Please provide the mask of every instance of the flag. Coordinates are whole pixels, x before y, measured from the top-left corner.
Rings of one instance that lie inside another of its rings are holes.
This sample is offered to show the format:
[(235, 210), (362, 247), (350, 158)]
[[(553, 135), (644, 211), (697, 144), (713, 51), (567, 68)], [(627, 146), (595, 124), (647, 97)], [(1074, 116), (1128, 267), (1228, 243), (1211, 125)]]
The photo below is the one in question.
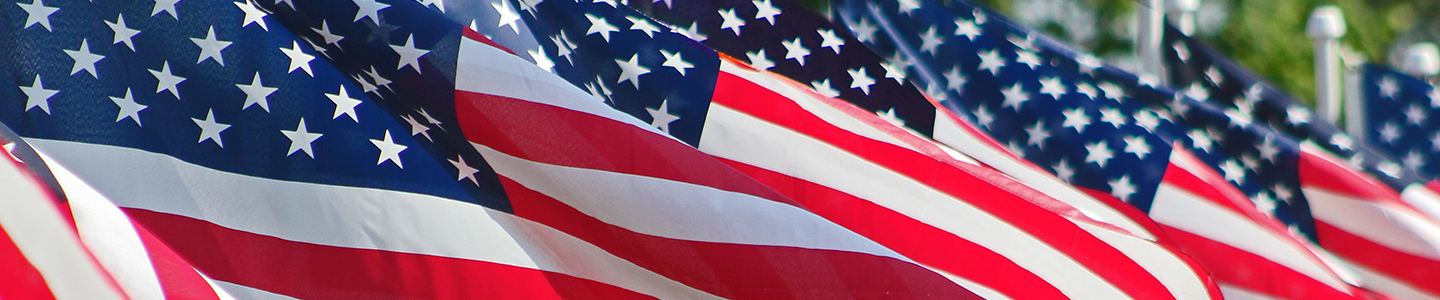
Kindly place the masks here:
[(742, 298), (837, 297), (961, 298), (972, 294), (906, 257), (820, 217), (734, 169), (597, 102), (569, 84), (418, 3), (407, 1), (295, 1), (272, 3), (213, 1), (133, 3), (46, 2), (27, 19), (36, 21), (5, 36), (7, 98), (0, 106), (0, 120), (118, 206), (230, 293), (242, 298)]
[(1372, 145), (1380, 152), (1399, 158), (1398, 162), (1387, 165), (1394, 174), (1440, 174), (1440, 164), (1434, 159), (1435, 153), (1440, 152), (1440, 134), (1436, 134), (1429, 117), (1436, 107), (1436, 99), (1440, 99), (1440, 93), (1428, 82), (1383, 66), (1368, 64), (1361, 69), (1363, 78), (1361, 86), (1363, 98), (1359, 99), (1363, 108), (1356, 117), (1362, 119), (1366, 129), (1363, 134), (1365, 142)]
[[(988, 10), (957, 1), (944, 5), (927, 1), (900, 1), (896, 4), (844, 0), (837, 5), (837, 16), (858, 38), (881, 53), (900, 53), (912, 71), (921, 86), (947, 86), (942, 104), (955, 109), (1014, 152), (1079, 187), (1107, 193), (1134, 205), (1162, 225), (1184, 250), (1214, 276), (1227, 296), (1252, 295), (1286, 298), (1348, 298), (1358, 296), (1326, 255), (1298, 237), (1314, 233), (1303, 201), (1274, 201), (1263, 188), (1276, 184), (1299, 187), (1295, 177), (1269, 176), (1278, 169), (1296, 167), (1294, 156), (1264, 156), (1239, 152), (1238, 143), (1264, 141), (1264, 128), (1230, 124), (1230, 119), (1214, 108), (1158, 87), (1152, 78), (1133, 76), (1021, 27)], [(1253, 157), (1242, 162), (1259, 165), (1270, 173), (1248, 176), (1239, 157)], [(1274, 147), (1297, 148), (1276, 138)], [(1232, 143), (1217, 146), (1216, 138)], [(1224, 177), (1215, 170), (1229, 170)], [(1252, 201), (1265, 204), (1261, 210)]]
[[(798, 201), (812, 211), (871, 238), (955, 280), (959, 284), (985, 297), (1018, 298), (1203, 298), (1209, 295), (1205, 279), (1174, 253), (1106, 223), (1095, 221), (1069, 206), (960, 156), (952, 157), (931, 142), (898, 126), (899, 121), (838, 101), (808, 85), (782, 79), (711, 50), (682, 34), (625, 7), (606, 2), (545, 1), (534, 5), (526, 19), (554, 61), (556, 73), (593, 92), (602, 101), (710, 154)], [(798, 56), (774, 64), (827, 63)], [(856, 43), (841, 47), (841, 52), (864, 50)], [(753, 19), (749, 26), (769, 26)]]

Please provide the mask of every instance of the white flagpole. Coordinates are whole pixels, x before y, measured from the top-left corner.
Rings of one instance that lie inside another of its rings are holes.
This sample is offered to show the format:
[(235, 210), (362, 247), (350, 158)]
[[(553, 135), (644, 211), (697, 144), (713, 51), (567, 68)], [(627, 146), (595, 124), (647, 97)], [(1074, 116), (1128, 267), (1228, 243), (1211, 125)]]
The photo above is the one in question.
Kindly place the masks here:
[(1346, 32), (1345, 22), (1341, 11), (1338, 7), (1328, 5), (1315, 8), (1309, 17), (1306, 34), (1315, 41), (1315, 61), (1316, 99), (1317, 113), (1322, 117), (1331, 122), (1337, 121), (1339, 115), (1341, 79), (1339, 60), (1340, 49), (1339, 40)]
[(1433, 76), (1440, 72), (1440, 51), (1435, 44), (1427, 42), (1412, 44), (1407, 49), (1402, 70), (1406, 73), (1416, 77), (1428, 80), (1428, 76)]
[(1137, 23), (1135, 50), (1139, 64), (1139, 69), (1142, 74), (1148, 74), (1154, 76), (1162, 82), (1168, 83), (1163, 62), (1161, 47), (1163, 28), (1162, 24), (1164, 17), (1164, 0), (1139, 0), (1139, 6), (1137, 16)]
[(1188, 36), (1194, 35), (1196, 28), (1195, 11), (1198, 11), (1200, 0), (1170, 0), (1166, 2), (1166, 9), (1168, 13), (1168, 17), (1172, 22), (1170, 23), (1175, 26), (1183, 33)]
[(1356, 138), (1366, 140), (1366, 117), (1363, 105), (1365, 100), (1363, 94), (1364, 90), (1362, 86), (1363, 80), (1363, 66), (1365, 62), (1364, 56), (1348, 49), (1342, 49), (1341, 59), (1345, 69), (1344, 75), (1345, 111), (1345, 131)]

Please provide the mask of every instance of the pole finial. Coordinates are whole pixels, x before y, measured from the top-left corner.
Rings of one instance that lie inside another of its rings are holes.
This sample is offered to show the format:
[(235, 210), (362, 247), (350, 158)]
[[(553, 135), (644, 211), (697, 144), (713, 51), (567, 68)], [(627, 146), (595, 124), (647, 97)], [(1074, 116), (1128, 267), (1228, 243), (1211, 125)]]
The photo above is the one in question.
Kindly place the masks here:
[(1339, 7), (1331, 5), (1316, 7), (1310, 15), (1307, 25), (1306, 34), (1312, 39), (1331, 39), (1343, 37), (1346, 32), (1346, 26), (1343, 14)]
[(1435, 44), (1427, 42), (1423, 42), (1410, 45), (1406, 50), (1402, 68), (1404, 72), (1418, 77), (1431, 76), (1435, 75), (1440, 72), (1440, 49)]

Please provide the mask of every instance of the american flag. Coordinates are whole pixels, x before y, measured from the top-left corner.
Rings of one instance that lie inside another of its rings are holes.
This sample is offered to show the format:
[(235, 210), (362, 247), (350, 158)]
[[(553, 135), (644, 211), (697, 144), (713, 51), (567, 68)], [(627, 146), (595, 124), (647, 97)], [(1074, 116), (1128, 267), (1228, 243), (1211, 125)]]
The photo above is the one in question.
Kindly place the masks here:
[[(1248, 294), (1296, 298), (1353, 297), (1357, 291), (1346, 283), (1324, 255), (1296, 236), (1313, 234), (1304, 200), (1290, 194), (1289, 201), (1276, 201), (1270, 187), (1278, 184), (1298, 191), (1296, 177), (1256, 175), (1244, 166), (1253, 165), (1263, 170), (1296, 167), (1296, 160), (1296, 145), (1262, 129), (1232, 120), (1220, 110), (1159, 87), (1153, 78), (1133, 76), (1021, 27), (988, 10), (955, 0), (946, 5), (928, 1), (899, 1), (895, 3), (844, 0), (837, 5), (837, 16), (855, 35), (882, 54), (895, 53), (916, 64), (906, 66), (920, 86), (947, 86), (942, 103), (962, 114), (1016, 153), (1079, 187), (1108, 193), (1134, 205), (1164, 226), (1182, 248), (1210, 271), (1227, 295)], [(1259, 144), (1279, 149), (1262, 153), (1250, 145)]]
[(788, 198), (634, 118), (613, 110), (571, 85), (420, 3), (405, 1), (283, 1), (276, 3), (201, 1), (145, 3), (36, 0), (23, 23), (15, 21), (3, 41), (7, 52), (5, 102), (0, 104), (0, 119), (160, 238), (223, 289), (242, 298), (757, 298), (874, 296), (912, 298), (970, 294), (908, 258), (806, 210)]
[[(635, 116), (770, 185), (815, 212), (878, 241), (936, 271), (952, 276), (959, 284), (985, 297), (1050, 298), (1202, 298), (1209, 295), (1205, 278), (1172, 252), (1104, 223), (1098, 223), (1066, 205), (960, 156), (952, 157), (928, 140), (902, 128), (890, 112), (883, 115), (832, 99), (835, 94), (814, 90), (814, 84), (790, 81), (716, 53), (691, 39), (701, 34), (715, 40), (720, 24), (699, 23), (690, 33), (669, 29), (628, 8), (605, 2), (546, 1), (535, 5), (528, 20), (556, 64), (554, 70), (577, 86), (585, 86), (619, 110)], [(818, 48), (806, 55), (772, 62), (775, 66), (813, 64), (837, 59), (829, 48)], [(752, 18), (746, 12), (743, 27), (754, 28), (772, 26), (763, 18)], [(838, 46), (841, 53), (866, 51), (858, 42)], [(811, 44), (791, 45), (793, 52), (822, 43), (818, 37)], [(786, 3), (767, 1), (761, 6)], [(784, 21), (784, 13), (771, 17)], [(816, 53), (829, 50), (829, 58)], [(806, 13), (798, 7), (791, 14)]]
[(1440, 94), (1434, 86), (1424, 80), (1382, 66), (1366, 64), (1361, 71), (1363, 77), (1361, 87), (1363, 95), (1361, 117), (1365, 125), (1364, 140), (1382, 152), (1400, 158), (1397, 163), (1390, 164), (1393, 173), (1410, 175), (1414, 173), (1425, 174), (1440, 174), (1440, 160), (1434, 159), (1440, 151), (1440, 132), (1435, 131), (1440, 122), (1432, 122), (1430, 117), (1440, 106)]

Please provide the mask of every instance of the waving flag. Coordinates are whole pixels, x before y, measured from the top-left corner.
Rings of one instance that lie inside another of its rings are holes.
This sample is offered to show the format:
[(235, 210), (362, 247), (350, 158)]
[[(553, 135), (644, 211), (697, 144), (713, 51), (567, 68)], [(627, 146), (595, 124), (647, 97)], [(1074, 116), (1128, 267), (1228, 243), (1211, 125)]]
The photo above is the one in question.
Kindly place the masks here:
[[(1341, 279), (1325, 257), (1287, 230), (1287, 226), (1304, 235), (1311, 233), (1308, 211), (1284, 206), (1292, 202), (1276, 203), (1282, 209), (1270, 209), (1262, 183), (1298, 185), (1293, 177), (1242, 176), (1241, 172), (1216, 173), (1219, 165), (1240, 165), (1239, 156), (1258, 156), (1246, 162), (1279, 168), (1296, 165), (1295, 157), (1238, 153), (1231, 143), (1218, 148), (1211, 137), (1249, 139), (1261, 136), (1253, 126), (1229, 126), (1226, 116), (1214, 108), (1153, 86), (1153, 80), (1129, 75), (1018, 26), (989, 11), (955, 1), (947, 7), (929, 1), (902, 1), (896, 4), (846, 0), (837, 6), (838, 16), (859, 37), (881, 53), (898, 53), (913, 64), (910, 78), (927, 85), (946, 86), (946, 107), (953, 107), (1016, 153), (1078, 186), (1111, 194), (1134, 205), (1162, 224), (1182, 248), (1214, 275), (1227, 297), (1250, 295), (1287, 298), (1348, 298), (1357, 296), (1355, 289)], [(1267, 206), (1261, 210), (1246, 196)]]
[(1355, 117), (1363, 118), (1366, 129), (1364, 139), (1380, 151), (1398, 158), (1400, 163), (1389, 165), (1393, 173), (1403, 173), (1399, 170), (1426, 174), (1440, 174), (1440, 159), (1436, 159), (1440, 148), (1440, 136), (1434, 129), (1440, 126), (1440, 122), (1432, 122), (1430, 116), (1438, 109), (1440, 95), (1431, 83), (1379, 65), (1366, 65), (1363, 70), (1362, 92), (1364, 96), (1362, 100), (1363, 113)]
[(242, 298), (614, 298), (965, 297), (973, 294), (887, 248), (809, 212), (769, 188), (638, 121), (602, 105), (564, 81), (489, 43), (487, 39), (413, 2), (288, 1), (277, 3), (219, 2), (105, 3), (35, 2), (61, 12), (32, 18), (56, 22), (24, 27), (5, 37), (7, 83), (17, 86), (0, 106), (0, 119), (112, 201), (228, 291)]
[[(1369, 146), (1370, 141), (1354, 141), (1323, 119), (1312, 119), (1308, 109), (1230, 61), (1171, 27), (1167, 27), (1165, 39), (1167, 57), (1173, 82), (1184, 89), (1187, 95), (1226, 107), (1232, 118), (1253, 120), (1284, 132), (1315, 147), (1302, 147), (1300, 169), (1282, 170), (1299, 173), (1300, 185), (1299, 194), (1305, 196), (1316, 219), (1319, 244), (1350, 262), (1362, 279), (1363, 287), (1405, 299), (1440, 299), (1440, 274), (1429, 271), (1440, 267), (1440, 227), (1423, 213), (1424, 208), (1440, 205), (1440, 201), (1411, 167), (1404, 168)], [(1348, 166), (1333, 156), (1350, 157)], [(1398, 112), (1389, 112), (1383, 116), (1404, 116)], [(1262, 176), (1263, 172), (1247, 171)], [(1267, 145), (1256, 144), (1257, 149)]]
[[(600, 2), (547, 1), (535, 5), (530, 23), (556, 63), (555, 71), (578, 86), (586, 86), (618, 110), (629, 113), (764, 182), (818, 214), (876, 240), (923, 265), (950, 276), (961, 285), (985, 297), (1014, 298), (1202, 298), (1209, 295), (1205, 281), (1184, 260), (1158, 246), (1105, 223), (1095, 222), (1072, 208), (962, 157), (952, 158), (929, 141), (897, 126), (898, 122), (829, 98), (808, 86), (776, 78), (717, 53), (626, 8)], [(857, 42), (839, 51), (864, 50)], [(544, 44), (548, 40), (569, 41), (564, 44)], [(798, 58), (776, 64), (799, 64)]]

